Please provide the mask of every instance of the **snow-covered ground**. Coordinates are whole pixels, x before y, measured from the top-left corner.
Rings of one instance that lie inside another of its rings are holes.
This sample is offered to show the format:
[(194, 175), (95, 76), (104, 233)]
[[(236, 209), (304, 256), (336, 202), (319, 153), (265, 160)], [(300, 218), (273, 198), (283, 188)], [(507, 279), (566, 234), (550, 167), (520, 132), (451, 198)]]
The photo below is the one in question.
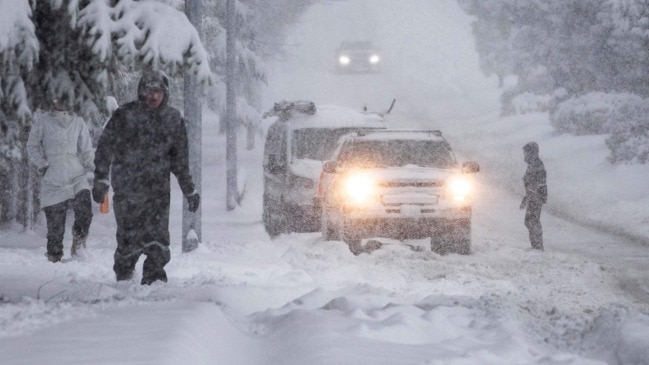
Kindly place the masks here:
[[(318, 233), (283, 235), (271, 242), (261, 224), (261, 142), (251, 151), (239, 148), (240, 165), (247, 171), (246, 195), (238, 210), (225, 211), (225, 137), (217, 135), (217, 117), (206, 112), (203, 145), (203, 241), (196, 251), (183, 255), (180, 246), (180, 192), (176, 185), (172, 194), (172, 260), (167, 267), (169, 283), (140, 287), (138, 274), (133, 281), (115, 283), (112, 271), (115, 226), (112, 215), (95, 214), (90, 236), (87, 261), (46, 262), (44, 226), (26, 233), (13, 226), (0, 231), (0, 363), (5, 364), (235, 364), (249, 365), (348, 364), (649, 364), (649, 254), (647, 166), (611, 166), (604, 160), (607, 153), (602, 137), (554, 136), (546, 114), (532, 114), (500, 119), (496, 81), (480, 75), (468, 19), (452, 0), (352, 0), (320, 3), (312, 8), (292, 34), (287, 62), (274, 65), (265, 99), (267, 105), (284, 98), (312, 99), (318, 103), (384, 109), (397, 97), (394, 113), (387, 118), (392, 127), (440, 128), (463, 160), (476, 160), (481, 163), (480, 188), (474, 211), (472, 256), (440, 256), (425, 250), (426, 240), (388, 244), (373, 253), (353, 256), (343, 242), (322, 242)], [(522, 145), (530, 140), (538, 141), (548, 173), (550, 199), (542, 217), (546, 252), (531, 251), (519, 206), (523, 172)], [(340, 75), (333, 73), (333, 51), (341, 40), (371, 38), (382, 47), (385, 66), (381, 75)]]

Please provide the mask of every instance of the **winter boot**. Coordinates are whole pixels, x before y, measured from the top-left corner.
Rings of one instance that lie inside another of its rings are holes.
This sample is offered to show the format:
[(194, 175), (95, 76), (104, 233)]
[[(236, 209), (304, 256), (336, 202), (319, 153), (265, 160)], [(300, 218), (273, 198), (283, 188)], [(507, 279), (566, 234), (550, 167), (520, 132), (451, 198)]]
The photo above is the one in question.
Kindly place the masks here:
[(160, 281), (167, 283), (167, 278), (166, 273), (163, 269), (159, 269), (152, 272), (146, 272), (144, 273), (141, 281), (141, 285), (150, 285), (154, 282), (159, 280)]
[(54, 254), (46, 253), (45, 256), (47, 257), (48, 261), (53, 263), (60, 262), (61, 262), (63, 254), (62, 253)]
[(73, 239), (71, 249), (71, 256), (74, 257), (78, 255), (82, 256), (85, 252), (86, 244), (86, 240), (87, 236), (82, 236), (77, 234), (73, 234)]
[(130, 270), (132, 271), (116, 272), (115, 271), (116, 277), (116, 281), (127, 281), (132, 279), (134, 275), (134, 271)]

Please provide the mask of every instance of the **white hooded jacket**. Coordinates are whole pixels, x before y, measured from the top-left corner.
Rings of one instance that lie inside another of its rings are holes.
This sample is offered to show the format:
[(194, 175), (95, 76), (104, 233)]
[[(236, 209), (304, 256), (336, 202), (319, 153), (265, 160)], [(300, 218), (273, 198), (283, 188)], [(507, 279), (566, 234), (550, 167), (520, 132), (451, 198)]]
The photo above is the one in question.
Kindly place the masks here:
[(41, 188), (41, 208), (53, 205), (74, 198), (77, 193), (85, 189), (91, 189), (85, 173), (94, 171), (94, 151), (88, 129), (83, 119), (66, 112), (57, 111), (36, 116), (26, 145), (29, 158), (39, 169), (47, 168)]

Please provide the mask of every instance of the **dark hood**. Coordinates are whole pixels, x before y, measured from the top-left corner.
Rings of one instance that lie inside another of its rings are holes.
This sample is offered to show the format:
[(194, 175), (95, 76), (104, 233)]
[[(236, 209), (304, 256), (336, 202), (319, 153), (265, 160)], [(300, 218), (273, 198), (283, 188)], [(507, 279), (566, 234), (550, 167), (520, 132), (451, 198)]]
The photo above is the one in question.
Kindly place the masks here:
[(535, 142), (528, 142), (523, 148), (525, 161), (529, 164), (537, 160), (539, 160), (539, 147), (537, 143)]
[(158, 70), (156, 71), (148, 71), (144, 72), (138, 84), (138, 101), (144, 102), (144, 92), (148, 87), (162, 88), (164, 91), (164, 97), (161, 106), (166, 105), (168, 101), (169, 97), (169, 77), (162, 71)]

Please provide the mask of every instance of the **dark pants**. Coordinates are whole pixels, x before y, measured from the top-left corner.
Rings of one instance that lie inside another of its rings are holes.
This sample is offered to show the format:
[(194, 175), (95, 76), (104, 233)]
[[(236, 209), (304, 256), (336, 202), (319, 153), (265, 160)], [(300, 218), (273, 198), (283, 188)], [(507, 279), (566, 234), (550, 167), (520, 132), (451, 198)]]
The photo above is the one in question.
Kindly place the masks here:
[(527, 204), (527, 208), (525, 216), (525, 224), (529, 231), (529, 236), (532, 248), (537, 249), (543, 249), (542, 227), (541, 224), (540, 219), (542, 204), (541, 202), (531, 200)]
[(48, 255), (59, 256), (63, 256), (63, 241), (66, 223), (66, 217), (68, 209), (72, 208), (74, 212), (75, 218), (72, 229), (73, 235), (78, 235), (82, 237), (87, 236), (92, 219), (92, 214), (91, 195), (89, 190), (82, 190), (72, 199), (50, 206), (43, 208), (46, 216), (47, 226), (47, 249)]
[(114, 200), (114, 209), (117, 225), (117, 248), (114, 255), (114, 270), (117, 280), (125, 280), (131, 277), (139, 257), (143, 254), (147, 256), (143, 265), (143, 283), (158, 280), (166, 281), (166, 275), (164, 267), (170, 260), (168, 221), (169, 217), (169, 206), (164, 202), (138, 202), (122, 200)]

